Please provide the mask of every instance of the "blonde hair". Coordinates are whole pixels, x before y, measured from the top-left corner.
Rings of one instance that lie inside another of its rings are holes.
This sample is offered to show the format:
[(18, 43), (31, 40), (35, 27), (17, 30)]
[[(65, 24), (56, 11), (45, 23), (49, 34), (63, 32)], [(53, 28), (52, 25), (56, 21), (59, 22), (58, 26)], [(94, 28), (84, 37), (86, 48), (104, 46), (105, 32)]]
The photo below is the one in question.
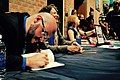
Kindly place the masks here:
[(67, 20), (68, 23), (72, 23), (70, 22), (74, 23), (77, 17), (76, 15), (70, 15)]

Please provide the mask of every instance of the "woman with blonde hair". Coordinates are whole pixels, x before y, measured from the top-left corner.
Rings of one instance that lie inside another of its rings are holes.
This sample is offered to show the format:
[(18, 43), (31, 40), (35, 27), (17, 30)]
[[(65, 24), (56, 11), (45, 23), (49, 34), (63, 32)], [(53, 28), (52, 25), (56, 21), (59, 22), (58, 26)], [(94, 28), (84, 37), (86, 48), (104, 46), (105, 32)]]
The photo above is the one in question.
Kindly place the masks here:
[(70, 15), (68, 18), (68, 22), (67, 20), (68, 24), (67, 35), (68, 40), (72, 41), (76, 41), (77, 43), (81, 44), (81, 35), (83, 35), (87, 37), (93, 34), (94, 32), (95, 34), (95, 30), (93, 30), (85, 32), (78, 26), (80, 23), (80, 21), (76, 15)]
[[(80, 45), (80, 33), (79, 35), (77, 26), (79, 25), (80, 21), (76, 15), (70, 15), (68, 18), (68, 25), (67, 36), (68, 40), (73, 41), (75, 41), (79, 43)], [(76, 40), (79, 39), (79, 41)]]

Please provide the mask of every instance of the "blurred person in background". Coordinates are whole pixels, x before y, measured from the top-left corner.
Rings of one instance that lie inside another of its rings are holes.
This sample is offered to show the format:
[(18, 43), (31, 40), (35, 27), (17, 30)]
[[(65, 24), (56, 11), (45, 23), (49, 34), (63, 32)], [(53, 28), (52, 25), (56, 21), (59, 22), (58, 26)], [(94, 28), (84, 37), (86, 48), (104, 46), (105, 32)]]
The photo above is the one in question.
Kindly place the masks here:
[(89, 31), (95, 29), (94, 22), (94, 10), (91, 8), (90, 7), (89, 17), (86, 18), (87, 24), (87, 31)]
[(96, 32), (94, 30), (88, 31), (86, 32), (81, 29), (80, 26), (78, 26), (80, 23), (80, 21), (76, 15), (70, 15), (68, 18), (68, 24), (67, 35), (67, 39), (71, 41), (75, 41), (79, 43), (80, 45), (81, 43), (81, 36), (86, 36), (87, 37), (93, 34), (94, 33)]
[(109, 12), (106, 16), (106, 20), (105, 20), (110, 27), (110, 29), (113, 30), (109, 32), (113, 38), (114, 40), (116, 36), (117, 36), (120, 41), (120, 0), (117, 0), (113, 2), (113, 10)]
[(80, 26), (79, 24), (80, 28), (84, 31), (87, 31), (87, 22), (83, 14), (80, 14), (79, 18), (80, 22)]

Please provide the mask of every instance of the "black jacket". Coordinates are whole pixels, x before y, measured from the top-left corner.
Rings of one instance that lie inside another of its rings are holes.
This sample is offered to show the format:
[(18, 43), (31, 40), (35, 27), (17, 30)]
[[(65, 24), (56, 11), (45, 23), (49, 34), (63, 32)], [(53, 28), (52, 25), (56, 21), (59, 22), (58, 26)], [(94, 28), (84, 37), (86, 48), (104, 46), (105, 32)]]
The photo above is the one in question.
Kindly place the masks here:
[(24, 17), (29, 15), (26, 13), (22, 13), (14, 12), (16, 13), (11, 12), (13, 13), (6, 13), (0, 14), (0, 33), (2, 34), (4, 43), (5, 43), (6, 49), (6, 68), (8, 71), (11, 70), (21, 70), (22, 68), (22, 59), (23, 59), (21, 55), (22, 53), (23, 55), (23, 52), (25, 44), (25, 35), (26, 31), (25, 33), (24, 21)]

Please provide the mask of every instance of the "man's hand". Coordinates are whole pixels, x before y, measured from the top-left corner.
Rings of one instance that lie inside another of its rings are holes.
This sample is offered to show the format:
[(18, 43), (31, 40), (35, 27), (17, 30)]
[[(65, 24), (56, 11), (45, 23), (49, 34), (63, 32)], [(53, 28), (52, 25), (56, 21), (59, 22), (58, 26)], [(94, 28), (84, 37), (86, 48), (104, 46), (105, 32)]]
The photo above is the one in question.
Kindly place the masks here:
[(46, 53), (41, 53), (39, 54), (34, 55), (30, 57), (27, 57), (26, 60), (26, 65), (32, 68), (38, 68), (43, 67), (49, 63), (48, 61), (48, 57)]
[(70, 52), (75, 53), (80, 53), (84, 52), (83, 48), (79, 45), (69, 45), (71, 46), (67, 46), (67, 50)]

